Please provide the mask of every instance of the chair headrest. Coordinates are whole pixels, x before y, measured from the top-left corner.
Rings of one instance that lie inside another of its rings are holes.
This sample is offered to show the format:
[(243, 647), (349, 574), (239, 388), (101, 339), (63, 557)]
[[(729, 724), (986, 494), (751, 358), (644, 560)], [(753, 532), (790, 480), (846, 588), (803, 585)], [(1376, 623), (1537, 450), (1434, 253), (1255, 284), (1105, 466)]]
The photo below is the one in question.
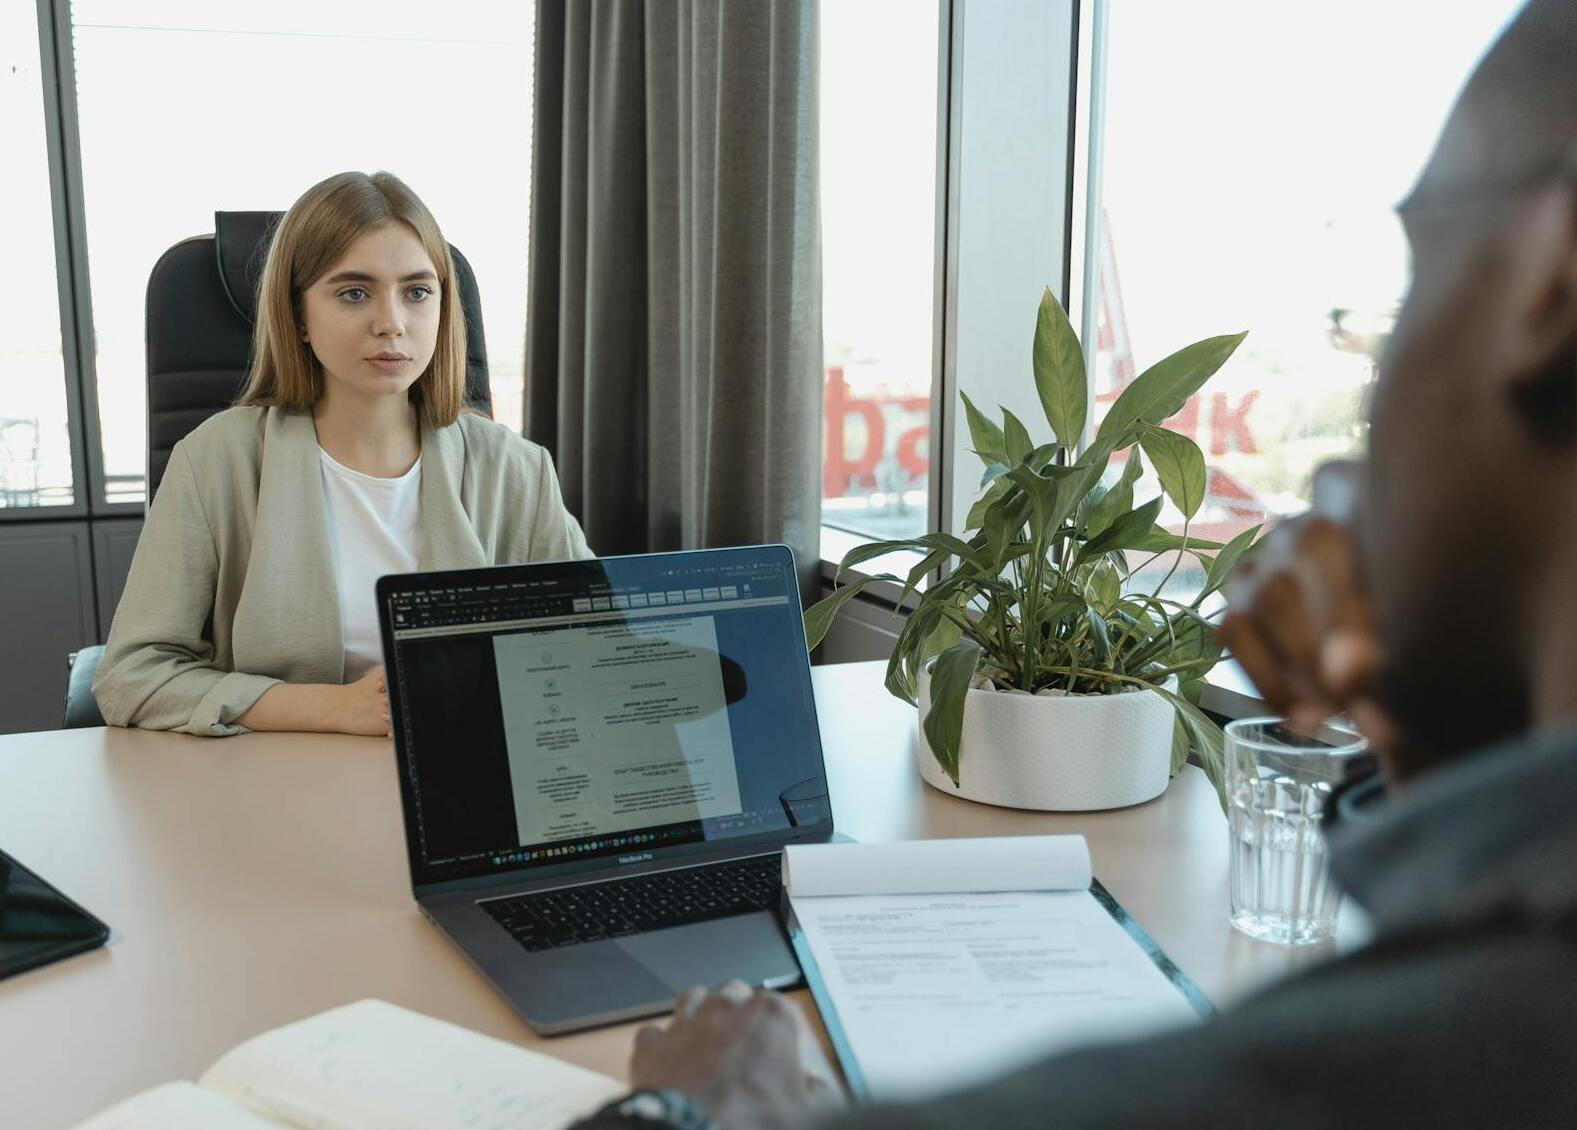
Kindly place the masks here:
[(251, 326), (255, 320), (257, 296), (264, 264), (274, 228), (284, 213), (273, 211), (250, 211), (246, 212), (214, 212), (215, 250), (220, 278), (227, 297), (239, 315)]

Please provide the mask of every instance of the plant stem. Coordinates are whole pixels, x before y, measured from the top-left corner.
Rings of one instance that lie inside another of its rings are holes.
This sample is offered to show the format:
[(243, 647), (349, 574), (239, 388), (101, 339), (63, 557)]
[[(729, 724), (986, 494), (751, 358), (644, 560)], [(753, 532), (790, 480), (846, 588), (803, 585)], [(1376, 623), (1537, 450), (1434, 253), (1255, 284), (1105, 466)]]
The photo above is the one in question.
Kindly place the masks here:
[(1148, 673), (1151, 678), (1161, 678), (1182, 671), (1200, 667), (1211, 667), (1219, 660), (1213, 659), (1200, 658), (1186, 661)]
[(1022, 590), (1025, 603), (1022, 623), (1024, 648), (1022, 662), (1021, 689), (1032, 693), (1039, 631), (1038, 610), (1045, 555), (1048, 549), (1043, 540), (1043, 531), (1037, 531), (1033, 540), (1028, 582)]
[(1130, 576), (1137, 575), (1150, 565), (1163, 556), (1166, 551), (1162, 550), (1153, 554), (1135, 567), (1130, 568), (1129, 573)]
[(1154, 689), (1158, 689), (1150, 682), (1140, 678), (1086, 668), (1061, 666), (1049, 666), (1041, 669), (1044, 673), (1059, 674), (1075, 673), (1098, 681), (1113, 681), (1127, 683)]
[(1175, 573), (1187, 549), (1189, 527), (1191, 519), (1185, 519), (1182, 534), (1182, 543), (1178, 548), (1176, 557), (1171, 567), (1151, 595), (1157, 598)]
[(1126, 646), (1128, 642), (1138, 628), (1141, 622), (1138, 617), (1133, 617), (1133, 623), (1125, 626), (1122, 634), (1112, 648), (1111, 655), (1111, 665), (1116, 666), (1120, 661), (1122, 648)]

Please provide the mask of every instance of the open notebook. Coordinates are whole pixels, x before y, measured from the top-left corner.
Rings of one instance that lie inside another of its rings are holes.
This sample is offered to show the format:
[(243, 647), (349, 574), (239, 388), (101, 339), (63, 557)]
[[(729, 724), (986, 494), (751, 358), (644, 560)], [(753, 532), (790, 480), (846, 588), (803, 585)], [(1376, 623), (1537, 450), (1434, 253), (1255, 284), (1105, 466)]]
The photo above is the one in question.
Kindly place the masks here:
[(196, 1083), (175, 1082), (146, 1091), (82, 1123), (78, 1130), (275, 1130), (282, 1126), (322, 1130), (493, 1130), (558, 1130), (628, 1090), (616, 1080), (377, 1000), (363, 1000), (260, 1035), (225, 1054)]
[(906, 1098), (964, 1085), (1013, 1068), (1058, 1048), (1137, 1035), (1199, 1019), (1211, 1006), (1093, 878), (1088, 850), (1082, 835), (790, 846), (784, 852), (784, 887), (790, 903), (789, 934), (853, 1093), (865, 1099)]

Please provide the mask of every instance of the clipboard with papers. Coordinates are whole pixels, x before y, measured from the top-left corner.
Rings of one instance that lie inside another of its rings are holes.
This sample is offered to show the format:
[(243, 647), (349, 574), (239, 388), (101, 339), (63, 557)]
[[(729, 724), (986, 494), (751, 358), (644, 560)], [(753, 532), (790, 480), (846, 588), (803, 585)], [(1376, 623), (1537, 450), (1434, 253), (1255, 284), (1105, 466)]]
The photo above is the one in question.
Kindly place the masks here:
[(785, 919), (790, 939), (852, 1093), (859, 1100), (908, 1100), (982, 1080), (1064, 1048), (1133, 1037), (1197, 1021), (1214, 1011), (1201, 992), (1092, 875), (1087, 845), (1081, 835), (788, 846), (783, 856)]

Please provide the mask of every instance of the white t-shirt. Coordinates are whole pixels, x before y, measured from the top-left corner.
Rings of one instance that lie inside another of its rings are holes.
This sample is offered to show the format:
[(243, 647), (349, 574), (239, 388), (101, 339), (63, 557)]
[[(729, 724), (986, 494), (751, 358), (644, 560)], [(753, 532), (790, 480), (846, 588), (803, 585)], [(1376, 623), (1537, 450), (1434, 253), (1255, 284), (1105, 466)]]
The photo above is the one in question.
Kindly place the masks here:
[(383, 660), (375, 597), (375, 580), (385, 574), (416, 571), (421, 457), (406, 473), (398, 478), (376, 478), (341, 465), (320, 448), (322, 478), (336, 576), (345, 656), (343, 682), (354, 682)]

